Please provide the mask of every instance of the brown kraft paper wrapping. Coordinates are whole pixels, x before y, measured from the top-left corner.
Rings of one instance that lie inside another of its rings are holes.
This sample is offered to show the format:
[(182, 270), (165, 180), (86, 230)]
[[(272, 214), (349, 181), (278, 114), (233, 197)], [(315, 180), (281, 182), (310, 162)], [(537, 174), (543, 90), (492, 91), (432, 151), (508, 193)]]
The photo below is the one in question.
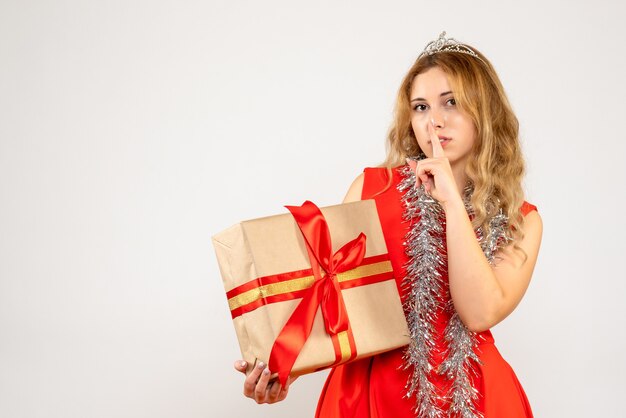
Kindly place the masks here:
[[(241, 222), (216, 235), (212, 238), (243, 359), (249, 364), (248, 371), (259, 361), (268, 362), (274, 341), (314, 280), (304, 238), (291, 214), (283, 214)], [(364, 263), (355, 269), (339, 274), (337, 278), (340, 283), (356, 350), (350, 358), (358, 359), (404, 346), (409, 342), (407, 325), (387, 251), (374, 200), (366, 200), (321, 208), (329, 228), (334, 252), (363, 232), (366, 236), (366, 249)], [(325, 329), (321, 311), (318, 307), (311, 333), (301, 350), (291, 371), (291, 375), (298, 375), (326, 368), (337, 363), (337, 350)]]

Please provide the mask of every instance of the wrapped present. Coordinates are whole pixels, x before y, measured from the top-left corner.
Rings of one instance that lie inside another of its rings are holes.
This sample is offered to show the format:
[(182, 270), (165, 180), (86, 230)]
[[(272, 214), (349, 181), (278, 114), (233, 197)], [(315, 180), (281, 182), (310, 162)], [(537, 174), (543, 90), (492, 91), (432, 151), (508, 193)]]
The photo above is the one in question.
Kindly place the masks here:
[(214, 236), (213, 241), (243, 359), (249, 364), (248, 372), (259, 361), (265, 362), (284, 384), (289, 375), (300, 375), (404, 346), (409, 342), (407, 325), (374, 200), (368, 200), (320, 208), (308, 201), (299, 207), (287, 207), (291, 213), (244, 221)]

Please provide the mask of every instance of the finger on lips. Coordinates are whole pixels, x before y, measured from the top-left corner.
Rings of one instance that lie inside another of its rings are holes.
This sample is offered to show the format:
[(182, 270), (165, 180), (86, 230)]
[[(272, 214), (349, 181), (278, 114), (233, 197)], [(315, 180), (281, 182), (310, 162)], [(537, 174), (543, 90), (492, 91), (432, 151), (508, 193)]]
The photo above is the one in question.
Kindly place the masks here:
[(432, 124), (428, 124), (428, 128), (431, 139), (432, 152), (433, 158), (443, 157), (444, 155), (443, 149), (439, 140), (439, 138), (435, 131), (434, 124), (434, 120), (431, 120)]

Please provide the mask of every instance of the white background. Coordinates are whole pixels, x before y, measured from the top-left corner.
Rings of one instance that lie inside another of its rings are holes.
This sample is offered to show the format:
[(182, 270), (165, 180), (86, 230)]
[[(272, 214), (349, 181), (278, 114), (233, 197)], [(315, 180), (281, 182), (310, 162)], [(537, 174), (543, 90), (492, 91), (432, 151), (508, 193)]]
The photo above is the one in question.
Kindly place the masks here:
[(475, 46), (493, 60), (519, 118), (528, 171), (526, 182), (528, 200), (538, 205), (545, 226), (544, 241), (533, 281), (519, 308), (494, 331), (498, 347), (516, 371), (538, 417), (623, 416), (626, 370), (624, 240), (626, 83), (624, 5), (611, 1), (502, 2), (460, 1), (165, 1), (17, 1), (1, 0), (0, 5), (0, 417), (312, 417), (325, 373), (300, 379), (282, 405), (258, 406), (241, 395), (242, 377), (231, 368), (239, 353), (209, 236), (241, 220), (285, 212), (282, 206), (310, 199), (323, 206), (340, 202), (351, 181), (366, 166), (378, 165), (384, 158), (384, 140), (399, 82), (425, 44), (443, 31)]

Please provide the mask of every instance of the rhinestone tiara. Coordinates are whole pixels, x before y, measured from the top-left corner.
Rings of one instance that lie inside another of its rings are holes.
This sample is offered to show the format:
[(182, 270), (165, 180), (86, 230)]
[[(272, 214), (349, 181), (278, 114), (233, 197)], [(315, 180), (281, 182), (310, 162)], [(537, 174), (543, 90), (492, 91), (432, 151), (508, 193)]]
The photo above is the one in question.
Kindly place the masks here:
[(462, 53), (473, 56), (482, 61), (482, 59), (468, 46), (459, 42), (453, 38), (445, 38), (446, 33), (445, 31), (440, 34), (438, 39), (435, 40), (428, 43), (424, 49), (420, 54), (417, 59), (419, 59), (426, 55), (432, 55), (436, 53), (443, 52), (453, 52)]

